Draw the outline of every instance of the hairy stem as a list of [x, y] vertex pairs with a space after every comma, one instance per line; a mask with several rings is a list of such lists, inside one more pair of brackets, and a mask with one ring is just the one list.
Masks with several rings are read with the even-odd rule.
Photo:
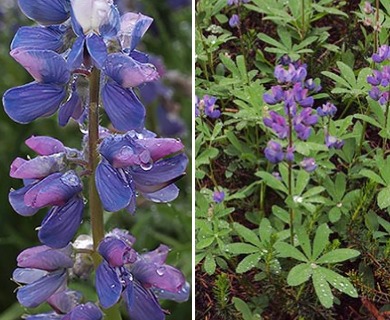
[[[104, 235], [103, 210], [99, 196], [95, 184], [95, 172], [99, 159], [97, 150], [97, 146], [99, 138], [99, 113], [98, 109], [99, 105], [99, 95], [100, 71], [96, 68], [94, 68], [90, 77], [90, 96], [88, 130], [88, 145], [89, 155], [88, 159], [89, 169], [91, 173], [89, 183], [89, 203], [91, 224], [94, 250], [96, 251], [99, 242], [103, 239]], [[94, 257], [95, 268], [100, 263], [100, 259], [97, 253]]]

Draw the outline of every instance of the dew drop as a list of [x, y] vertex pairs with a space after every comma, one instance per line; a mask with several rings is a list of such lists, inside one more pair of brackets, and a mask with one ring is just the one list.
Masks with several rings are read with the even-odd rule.
[[152, 169], [153, 167], [153, 163], [151, 162], [147, 162], [149, 163], [141, 163], [140, 166], [144, 171], [148, 171]]
[[163, 276], [165, 274], [165, 270], [166, 268], [162, 266], [156, 269], [156, 273], [160, 276]]

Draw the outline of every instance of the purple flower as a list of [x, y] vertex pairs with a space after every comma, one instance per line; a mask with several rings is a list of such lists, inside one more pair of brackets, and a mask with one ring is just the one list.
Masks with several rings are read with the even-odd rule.
[[367, 82], [373, 86], [377, 86], [381, 84], [382, 80], [382, 74], [381, 72], [377, 70], [373, 70], [373, 75], [367, 77]]
[[34, 1], [30, 0], [19, 0], [18, 2], [19, 6], [25, 15], [29, 18], [43, 25], [60, 24], [64, 22], [69, 18], [70, 14], [70, 6], [68, 0], [55, 0], [48, 2], [44, 0], [38, 0]]
[[278, 65], [275, 67], [274, 74], [279, 83], [293, 83], [302, 82], [306, 77], [307, 73], [306, 68], [304, 65], [300, 66], [296, 66], [292, 63], [288, 65], [288, 69], [281, 65]]
[[372, 87], [370, 91], [368, 93], [369, 95], [373, 100], [378, 101], [380, 98], [382, 93], [378, 87]]
[[32, 136], [25, 141], [25, 142], [27, 146], [38, 154], [41, 155], [45, 156], [52, 155], [56, 153], [64, 152], [67, 150], [66, 149], [62, 142], [54, 138], [47, 136]]
[[305, 108], [313, 106], [314, 100], [312, 97], [308, 97], [308, 89], [303, 88], [301, 84], [302, 83], [295, 83], [293, 89], [292, 88], [292, 93], [296, 102], [300, 105]]
[[285, 93], [282, 87], [278, 85], [279, 86], [272, 86], [271, 89], [271, 93], [266, 93], [263, 95], [263, 99], [267, 104], [274, 105], [282, 101], [285, 97]]
[[377, 63], [380, 63], [390, 58], [390, 47], [387, 45], [383, 45], [379, 47], [378, 52], [373, 54], [372, 57], [373, 61]]
[[[57, 53], [47, 50], [29, 50], [21, 48], [11, 51], [11, 55], [23, 66], [27, 69], [35, 81], [19, 87], [12, 88], [6, 91], [3, 97], [3, 102], [5, 111], [11, 119], [19, 123], [28, 123], [40, 117], [49, 116], [56, 112], [66, 95], [66, 84], [70, 78], [70, 73], [67, 68], [65, 59]], [[38, 95], [41, 99], [35, 99]]]
[[156, 138], [153, 136], [144, 137], [144, 134], [137, 134], [133, 131], [123, 135], [112, 135], [105, 138], [102, 142], [99, 149], [102, 159], [97, 168], [95, 180], [98, 192], [105, 210], [113, 212], [126, 208], [130, 212], [134, 212], [135, 208], [136, 190], [142, 194], [145, 198], [155, 202], [168, 202], [173, 200], [177, 197], [179, 190], [173, 183], [184, 175], [188, 160], [183, 152], [183, 146], [181, 142], [175, 139], [163, 138]]
[[17, 290], [17, 299], [23, 306], [32, 308], [36, 307], [47, 300], [58, 291], [62, 291], [66, 283], [67, 274], [66, 269], [72, 266], [73, 262], [70, 256], [70, 246], [59, 250], [50, 248], [46, 246], [40, 246], [27, 249], [20, 253], [17, 259], [18, 267], [13, 274], [13, 280], [18, 283], [26, 284]]
[[337, 109], [332, 103], [328, 102], [327, 103], [322, 105], [322, 106], [317, 108], [317, 114], [321, 117], [329, 116], [332, 117], [336, 114], [337, 110]]
[[238, 27], [240, 23], [240, 19], [238, 15], [237, 14], [233, 14], [229, 20], [229, 26], [233, 28], [236, 27]]
[[223, 191], [214, 191], [213, 196], [213, 198], [214, 202], [219, 203], [223, 202], [225, 197], [225, 192]]
[[271, 163], [276, 164], [282, 161], [283, 161], [284, 156], [282, 146], [278, 143], [272, 140], [268, 142], [267, 146], [264, 151], [264, 153], [266, 157]]
[[206, 94], [203, 98], [204, 112], [208, 117], [215, 119], [215, 118], [219, 118], [221, 114], [220, 110], [214, 109], [218, 106], [214, 104], [216, 103], [217, 98], [207, 95]]
[[96, 274], [96, 287], [100, 303], [104, 308], [108, 308], [117, 303], [122, 295], [130, 315], [132, 319], [136, 320], [157, 319], [165, 319], [164, 313], [159, 305], [156, 295], [157, 294], [162, 298], [170, 297], [177, 301], [185, 301], [188, 297], [189, 291], [182, 273], [178, 270], [164, 263], [169, 250], [168, 247], [162, 245], [154, 251], [140, 255], [131, 248], [135, 239], [126, 232], [116, 230], [114, 233], [108, 234], [100, 244], [98, 249], [104, 260], [97, 269]]
[[309, 172], [309, 173], [314, 171], [317, 167], [317, 165], [314, 158], [305, 158], [300, 162], [300, 166], [306, 171]]
[[79, 156], [78, 151], [66, 147], [59, 141], [53, 138], [44, 136], [36, 137], [33, 136], [26, 140], [26, 144], [41, 155], [31, 160], [26, 160], [19, 158], [15, 159], [11, 165], [10, 176], [17, 178], [24, 179], [25, 186], [16, 190], [12, 190], [9, 194], [9, 201], [14, 210], [22, 216], [32, 216], [40, 209], [48, 206], [52, 206], [43, 221], [39, 229], [38, 236], [41, 242], [52, 247], [57, 248], [65, 247], [70, 242], [81, 223], [84, 207], [84, 202], [79, 194], [82, 190], [82, 183], [75, 171], [71, 170], [66, 171], [65, 158], [73, 156]]
[[294, 161], [294, 155], [295, 149], [292, 145], [291, 147], [287, 147], [286, 152], [285, 158], [287, 160], [285, 161], [292, 162]]
[[322, 89], [321, 85], [317, 85], [314, 81], [313, 79], [310, 79], [306, 80], [304, 84], [305, 88], [307, 88], [309, 91], [318, 92]]
[[344, 141], [340, 139], [337, 139], [337, 138], [326, 133], [325, 138], [325, 143], [328, 148], [331, 148], [340, 149], [343, 147], [344, 143]]
[[304, 108], [299, 115], [294, 116], [293, 120], [294, 128], [296, 132], [299, 139], [303, 140], [307, 140], [310, 135], [311, 131], [311, 126], [312, 126], [317, 123], [318, 119], [317, 115], [312, 115], [312, 110], [314, 109], [308, 108]]
[[288, 126], [284, 117], [280, 115], [276, 112], [275, 111], [271, 111], [269, 112], [270, 118], [264, 118], [264, 121], [263, 119], [265, 125], [270, 128], [277, 134], [278, 138], [283, 139], [287, 137], [289, 130]]

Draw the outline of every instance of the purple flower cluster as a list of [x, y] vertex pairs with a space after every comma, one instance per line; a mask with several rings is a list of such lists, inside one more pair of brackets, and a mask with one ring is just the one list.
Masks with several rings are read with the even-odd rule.
[[[369, 90], [369, 95], [373, 100], [378, 101], [381, 105], [385, 105], [388, 103], [389, 99], [390, 72], [390, 65], [385, 65], [379, 70], [373, 70], [373, 74], [367, 77], [367, 81], [372, 87], [370, 91]], [[378, 50], [378, 52], [373, 54], [372, 57], [373, 61], [379, 64], [385, 61], [390, 61], [390, 47], [387, 45], [382, 45]]]
[[[184, 146], [179, 140], [168, 138], [156, 138], [152, 132], [144, 130], [142, 134], [132, 131], [122, 135], [109, 133], [107, 129], [101, 128], [101, 135], [102, 141], [99, 148], [101, 160], [97, 168], [95, 179], [98, 192], [105, 210], [113, 212], [123, 209], [133, 213], [136, 207], [136, 193], [142, 194], [145, 198], [154, 202], [170, 202], [178, 196], [179, 190], [173, 183], [184, 175], [188, 161], [183, 151]], [[40, 136], [33, 136], [26, 140], [26, 144], [33, 150], [38, 153], [37, 157], [30, 160], [16, 158], [11, 165], [10, 176], [24, 180], [24, 187], [10, 192], [9, 201], [16, 212], [24, 216], [34, 215], [40, 208], [52, 206], [42, 223], [38, 235], [41, 242], [52, 247], [59, 248], [66, 246], [71, 240], [81, 224], [84, 207], [84, 201], [81, 194], [82, 186], [80, 172], [85, 172], [87, 155], [81, 151], [65, 147], [59, 140], [50, 137]], [[77, 167], [81, 170], [68, 170]]]
[[[34, 159], [15, 158], [10, 167], [10, 177], [23, 180], [23, 187], [9, 192], [10, 205], [21, 216], [32, 216], [43, 208], [50, 207], [38, 230], [38, 238], [44, 245], [24, 250], [17, 258], [18, 266], [13, 275], [13, 280], [21, 285], [17, 291], [17, 298], [24, 307], [35, 308], [46, 301], [54, 310], [50, 313], [27, 316], [29, 320], [50, 319], [73, 320], [103, 320], [103, 312], [92, 302], [81, 304], [81, 294], [67, 289], [68, 273], [86, 280], [92, 271], [94, 250], [99, 245], [93, 228], [94, 244], [89, 236], [75, 240], [74, 249], [83, 251], [73, 253], [70, 243], [82, 223], [85, 200], [83, 196], [83, 177], [89, 176], [89, 182], [97, 187], [89, 193], [101, 197], [93, 204], [102, 206], [105, 211], [114, 212], [124, 209], [131, 213], [136, 211], [136, 200], [139, 195], [153, 202], [170, 202], [178, 196], [179, 190], [174, 183], [185, 174], [188, 161], [182, 142], [172, 138], [157, 138], [154, 133], [145, 129], [145, 109], [132, 88], [156, 80], [159, 74], [146, 55], [135, 49], [141, 38], [152, 23], [152, 19], [141, 14], [127, 13], [121, 16], [112, 0], [19, 0], [19, 6], [27, 17], [37, 22], [40, 26], [20, 28], [11, 43], [11, 56], [24, 67], [35, 80], [31, 83], [7, 90], [3, 97], [4, 110], [15, 122], [28, 123], [38, 118], [52, 115], [58, 110], [59, 125], [66, 125], [71, 118], [79, 122], [82, 129], [88, 114], [90, 99], [86, 83], [100, 84], [100, 91], [94, 93], [100, 97], [106, 112], [115, 130], [115, 134], [89, 119], [89, 131], [84, 133], [81, 150], [66, 147], [60, 140], [46, 136], [33, 136], [26, 140], [26, 145], [38, 155]], [[181, 302], [188, 299], [189, 286], [181, 272], [165, 263], [169, 248], [163, 245], [150, 253], [139, 254], [132, 247], [136, 239], [124, 231], [114, 229], [100, 244], [98, 250], [104, 261], [96, 270], [96, 287], [101, 307], [108, 308], [118, 303], [121, 295], [133, 320], [166, 319], [157, 298]], [[215, 101], [206, 98], [207, 112], [213, 118], [219, 111], [213, 110]]]
[[[271, 87], [270, 91], [263, 95], [263, 99], [267, 104], [272, 105], [283, 104], [283, 113], [272, 110], [263, 120], [266, 127], [270, 128], [279, 140], [285, 141], [284, 143], [273, 140], [269, 141], [264, 151], [266, 157], [271, 163], [276, 164], [285, 160], [288, 162], [293, 162], [295, 149], [294, 144], [295, 139], [304, 141], [308, 140], [314, 129], [318, 121], [318, 116], [323, 117], [327, 116], [333, 117], [338, 109], [332, 103], [327, 103], [322, 106], [317, 108], [317, 112], [313, 109], [314, 99], [309, 94], [321, 91], [321, 86], [315, 83], [313, 79], [306, 79], [307, 75], [306, 65], [299, 62], [292, 62], [288, 56], [283, 56], [280, 61], [280, 64], [275, 67], [274, 75], [279, 84]], [[341, 148], [343, 143], [335, 138], [326, 133], [325, 140], [326, 145], [330, 148]], [[300, 164], [303, 169], [309, 172], [313, 171], [317, 166], [313, 158], [305, 158]], [[285, 148], [282, 147], [287, 144]]]
[[[22, 86], [10, 89], [3, 95], [3, 102], [6, 113], [15, 121], [21, 123], [28, 123], [38, 118], [49, 116], [59, 110], [59, 124], [64, 125], [72, 118], [80, 122], [85, 119], [89, 93], [83, 89], [83, 81], [90, 76], [91, 66], [101, 70], [101, 95], [106, 113], [117, 130], [142, 130], [144, 125], [145, 110], [132, 88], [158, 78], [158, 73], [153, 65], [149, 64], [146, 54], [138, 52], [135, 48], [143, 35], [152, 23], [152, 19], [141, 14], [127, 13], [121, 16], [111, 1], [96, 1], [58, 0], [51, 4], [42, 1], [20, 0], [19, 5], [25, 15], [41, 25], [36, 27], [20, 27], [11, 44], [11, 56], [29, 72], [35, 81]], [[108, 51], [108, 47], [120, 47], [120, 52]], [[68, 44], [74, 42], [70, 49]]]
[[25, 319], [32, 320], [54, 319], [63, 320], [80, 319], [93, 320], [99, 320], [103, 319], [103, 314], [95, 304], [88, 302], [85, 304], [80, 304], [82, 296], [79, 292], [75, 291], [69, 290], [67, 286], [67, 269], [73, 267], [73, 261], [71, 257], [72, 249], [70, 245], [61, 249], [55, 249], [45, 246], [39, 246], [26, 249], [20, 253], [17, 259], [18, 268], [13, 272], [13, 280], [20, 284], [24, 284], [17, 289], [17, 298], [21, 305], [31, 308], [37, 307], [46, 301], [55, 311], [48, 313], [29, 316]]
[[222, 112], [218, 109], [218, 105], [215, 104], [217, 100], [217, 98], [212, 96], [206, 95], [204, 95], [202, 99], [198, 100], [200, 99], [196, 96], [195, 112], [195, 116], [197, 117], [201, 115], [203, 113], [210, 118], [215, 119], [220, 117], [221, 113]]
[[65, 147], [60, 141], [50, 137], [41, 136], [37, 137], [33, 136], [26, 140], [26, 144], [33, 150], [38, 153], [37, 157], [30, 160], [26, 160], [21, 158], [16, 158], [11, 165], [10, 173], [11, 177], [23, 179], [25, 185], [21, 188], [16, 190], [11, 190], [9, 197], [10, 204], [16, 212], [23, 216], [31, 216], [37, 213], [41, 208], [48, 207], [52, 207], [42, 222], [38, 232], [38, 236], [41, 242], [55, 248], [61, 248], [66, 246], [73, 237], [79, 226], [82, 220], [84, 206], [84, 202], [81, 193], [83, 188], [81, 180], [78, 174], [73, 170], [69, 170], [67, 163], [73, 160], [80, 159], [81, 155], [79, 151]]
[[189, 296], [189, 285], [185, 280], [184, 275], [177, 269], [165, 263], [169, 250], [167, 246], [161, 245], [153, 251], [146, 253], [140, 254], [133, 249], [135, 238], [124, 230], [114, 229], [111, 233], [107, 234], [100, 244], [98, 250], [104, 259], [97, 269], [96, 274], [96, 288], [100, 303], [105, 308], [109, 308], [118, 302], [121, 297], [124, 301], [131, 318], [135, 320], [141, 320], [154, 319], [159, 320], [165, 319], [165, 315], [158, 302], [157, 298], [173, 300], [179, 302], [186, 301]]

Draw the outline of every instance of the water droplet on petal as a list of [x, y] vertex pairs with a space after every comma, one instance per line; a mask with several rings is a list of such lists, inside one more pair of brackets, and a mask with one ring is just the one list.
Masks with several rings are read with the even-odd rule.
[[156, 270], [156, 272], [159, 276], [163, 276], [165, 272], [165, 270], [166, 268], [162, 266], [160, 268], [159, 266]]
[[140, 166], [144, 171], [148, 171], [152, 169], [153, 167], [153, 163], [151, 162], [147, 162], [149, 163], [141, 163]]

